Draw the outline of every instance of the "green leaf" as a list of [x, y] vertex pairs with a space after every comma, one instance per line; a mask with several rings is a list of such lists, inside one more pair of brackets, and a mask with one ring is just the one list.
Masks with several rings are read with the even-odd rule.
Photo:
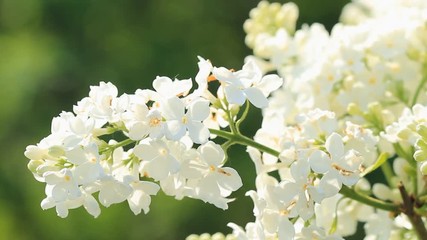
[[381, 153], [377, 159], [374, 165], [372, 165], [364, 170], [360, 175], [362, 177], [363, 177], [372, 172], [378, 168], [384, 163], [387, 161], [388, 157], [388, 153], [384, 152], [385, 153]]

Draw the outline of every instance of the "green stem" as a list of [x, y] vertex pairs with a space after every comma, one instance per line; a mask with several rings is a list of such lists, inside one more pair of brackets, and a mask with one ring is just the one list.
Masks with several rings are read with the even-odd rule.
[[423, 87], [427, 81], [427, 75], [425, 75], [419, 84], [414, 95], [410, 106], [414, 106], [417, 102], [418, 97]]
[[253, 140], [252, 139], [240, 134], [234, 134], [234, 133], [221, 130], [213, 129], [209, 129], [211, 133], [221, 137], [232, 141], [238, 144], [245, 146], [250, 146], [255, 148], [262, 152], [264, 152], [272, 155], [278, 157], [280, 153], [280, 152], [268, 147]]
[[395, 205], [369, 196], [363, 195], [348, 187], [344, 185], [343, 185], [340, 191], [340, 193], [346, 197], [376, 208], [388, 211], [394, 212], [398, 212], [399, 210], [398, 206]]
[[233, 121], [233, 117], [229, 108], [229, 104], [225, 110], [226, 111], [229, 124], [230, 129], [232, 133], [234, 133], [238, 134], [239, 132], [239, 131], [234, 122]]
[[130, 139], [126, 139], [113, 145], [109, 145], [105, 148], [100, 150], [100, 153], [105, 153], [107, 151], [112, 151], [120, 147], [126, 146], [130, 144], [137, 142], [135, 141]]
[[244, 121], [248, 114], [250, 106], [250, 104], [248, 100], [246, 100], [245, 107], [244, 111], [239, 119], [236, 123], [236, 127], [240, 134], [240, 124]]
[[406, 152], [399, 143], [394, 143], [393, 146], [395, 150], [395, 151], [399, 156], [403, 158], [409, 163], [411, 167], [416, 168], [416, 163], [414, 159], [413, 160], [413, 156]]
[[392, 169], [388, 160], [381, 165], [381, 169], [385, 177], [386, 181], [389, 186], [393, 186], [394, 185], [392, 180], [394, 176]]

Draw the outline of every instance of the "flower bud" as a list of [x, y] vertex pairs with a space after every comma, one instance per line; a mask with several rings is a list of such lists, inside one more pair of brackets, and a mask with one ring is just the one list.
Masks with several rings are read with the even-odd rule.
[[347, 112], [351, 115], [361, 115], [363, 114], [360, 108], [357, 104], [353, 103], [349, 103], [347, 107]]
[[33, 173], [37, 173], [37, 168], [45, 162], [42, 160], [32, 160], [27, 164], [27, 168]]
[[59, 158], [65, 155], [65, 149], [64, 151], [63, 147], [59, 146], [53, 146], [48, 149], [48, 153], [51, 157], [58, 158]]
[[426, 161], [422, 163], [420, 167], [421, 172], [423, 175], [427, 175], [427, 161]]
[[427, 139], [427, 126], [423, 124], [419, 124], [417, 127], [417, 133], [423, 137], [425, 139]]
[[427, 159], [427, 151], [419, 150], [417, 150], [414, 154], [414, 156], [413, 156], [415, 160], [419, 162], [424, 161], [426, 161]]

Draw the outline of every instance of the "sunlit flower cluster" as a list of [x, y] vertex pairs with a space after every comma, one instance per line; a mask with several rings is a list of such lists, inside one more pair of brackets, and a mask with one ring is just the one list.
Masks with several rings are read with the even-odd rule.
[[[229, 202], [233, 200], [227, 197], [243, 185], [238, 173], [232, 168], [223, 166], [226, 160], [226, 156], [221, 146], [209, 140], [210, 134], [208, 126], [218, 130], [223, 124], [215, 119], [234, 118], [230, 116], [223, 116], [235, 103], [237, 107], [248, 100], [258, 107], [265, 107], [268, 103], [266, 96], [282, 85], [283, 80], [276, 75], [262, 76], [261, 70], [253, 63], [246, 63], [241, 70], [235, 72], [222, 68], [213, 67], [209, 61], [199, 58], [199, 72], [195, 78], [198, 85], [191, 93], [192, 79], [174, 80], [167, 77], [157, 77], [153, 82], [153, 90], [138, 90], [133, 94], [118, 94], [118, 89], [111, 83], [101, 82], [99, 86], [92, 86], [88, 95], [74, 106], [74, 112], [63, 112], [52, 120], [52, 133], [36, 145], [28, 145], [25, 154], [31, 161], [28, 166], [37, 180], [46, 183], [46, 197], [41, 204], [43, 209], [55, 207], [59, 216], [66, 217], [69, 209], [83, 206], [91, 214], [96, 217], [100, 214], [100, 207], [94, 196], [97, 192], [99, 203], [106, 207], [120, 202], [127, 201], [131, 210], [136, 214], [149, 211], [151, 196], [156, 194], [161, 189], [167, 194], [178, 198], [189, 197], [203, 200], [222, 209], [227, 209]], [[218, 91], [226, 93], [224, 98], [217, 98], [208, 92], [208, 80], [214, 78], [220, 82]]]
[[[399, 183], [414, 197], [425, 193], [425, 183], [422, 175], [427, 173], [427, 141], [425, 104], [427, 99], [424, 84], [427, 80], [427, 24], [427, 5], [422, 1], [355, 1], [346, 6], [342, 16], [343, 22], [334, 26], [330, 33], [321, 24], [305, 25], [296, 31], [288, 30], [296, 28], [270, 24], [282, 15], [266, 10], [279, 8], [275, 4], [262, 1], [251, 13], [245, 27], [249, 40], [263, 29], [267, 34], [258, 34], [257, 40], [246, 42], [254, 51], [254, 56], [249, 56], [247, 60], [256, 60], [265, 72], [276, 71], [287, 80], [284, 87], [274, 92], [268, 108], [263, 109], [263, 124], [253, 139], [272, 148], [280, 154], [247, 148], [257, 170], [257, 189], [248, 193], [254, 202], [255, 221], [247, 224], [244, 229], [234, 224], [230, 225], [239, 239], [267, 239], [271, 238], [288, 239], [334, 239], [355, 234], [358, 221], [365, 223], [366, 239], [414, 238], [410, 221], [404, 213], [395, 211], [396, 217], [387, 212], [348, 198], [347, 189], [382, 200], [386, 203], [404, 204], [405, 200], [399, 191]], [[387, 184], [378, 183], [371, 184], [363, 177], [381, 167], [384, 172]], [[318, 234], [301, 237], [307, 226], [321, 230]], [[295, 26], [296, 22], [295, 14], [289, 14], [288, 24]], [[270, 21], [260, 21], [260, 15], [264, 16], [271, 14]], [[279, 179], [268, 174], [279, 172]], [[288, 8], [293, 4], [285, 4], [282, 8]], [[378, 228], [383, 223], [383, 229]]]
[[[245, 194], [253, 200], [254, 221], [247, 223], [229, 223], [232, 235], [214, 234], [191, 235], [188, 239], [340, 239], [355, 234], [359, 224], [363, 224], [366, 240], [383, 239], [413, 239], [427, 236], [427, 186], [426, 181], [427, 167], [427, 5], [424, 0], [380, 0], [376, 1], [356, 0], [344, 7], [340, 22], [329, 33], [322, 24], [304, 25], [297, 30], [298, 7], [292, 3], [280, 4], [261, 1], [245, 23], [246, 43], [255, 52], [238, 71], [222, 67], [214, 67], [211, 62], [199, 57], [199, 71], [195, 77], [196, 87], [191, 79], [178, 80], [160, 76], [153, 80], [153, 90], [139, 89], [133, 94], [118, 94], [118, 89], [111, 83], [101, 82], [99, 86], [92, 86], [88, 95], [75, 105], [72, 112], [63, 112], [53, 119], [51, 134], [36, 145], [27, 146], [25, 154], [30, 160], [28, 166], [37, 180], [46, 183], [46, 197], [41, 204], [43, 209], [55, 207], [59, 216], [66, 217], [69, 209], [82, 206], [96, 218], [100, 213], [99, 203], [105, 206], [127, 201], [134, 214], [148, 213], [152, 196], [161, 191], [178, 199], [189, 197], [201, 200], [227, 210], [231, 194], [243, 185], [239, 173], [226, 165], [228, 148], [235, 144], [244, 145], [256, 171], [255, 188]], [[247, 116], [251, 106], [262, 109], [262, 125], [253, 137], [243, 135], [239, 126]], [[217, 137], [224, 140], [221, 145], [214, 142]]]

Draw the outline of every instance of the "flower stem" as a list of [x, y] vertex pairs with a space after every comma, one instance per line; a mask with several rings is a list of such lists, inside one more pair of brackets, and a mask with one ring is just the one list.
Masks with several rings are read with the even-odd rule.
[[385, 177], [386, 181], [389, 186], [394, 186], [393, 182], [392, 178], [393, 180], [394, 175], [391, 167], [389, 161], [385, 161], [381, 166], [381, 169]]
[[395, 212], [399, 212], [399, 207], [391, 203], [388, 203], [383, 201], [369, 196], [363, 195], [348, 187], [344, 185], [343, 185], [340, 191], [340, 193], [346, 197], [376, 208], [388, 211]]
[[248, 100], [246, 100], [245, 107], [244, 111], [241, 116], [237, 121], [236, 123], [236, 127], [240, 134], [240, 124], [244, 121], [248, 114], [250, 106], [250, 104]]
[[252, 139], [240, 134], [236, 134], [234, 133], [221, 130], [213, 129], [209, 129], [211, 133], [221, 137], [232, 141], [238, 144], [245, 146], [250, 146], [255, 148], [262, 152], [264, 152], [272, 155], [276, 157], [278, 157], [280, 153], [280, 152], [268, 147], [253, 140]]
[[410, 106], [412, 107], [413, 106], [417, 103], [418, 97], [422, 89], [427, 81], [427, 74], [426, 74], [421, 81], [417, 87], [416, 91], [414, 95]]
[[416, 168], [416, 163], [412, 155], [406, 152], [399, 143], [394, 143], [393, 145], [394, 149], [397, 154], [398, 155], [404, 159], [409, 163], [411, 167]]
[[421, 217], [415, 210], [416, 206], [416, 199], [412, 196], [409, 195], [404, 186], [400, 181], [398, 188], [401, 194], [403, 202], [401, 206], [401, 210], [409, 219], [418, 237], [418, 239], [427, 239], [427, 230]]

